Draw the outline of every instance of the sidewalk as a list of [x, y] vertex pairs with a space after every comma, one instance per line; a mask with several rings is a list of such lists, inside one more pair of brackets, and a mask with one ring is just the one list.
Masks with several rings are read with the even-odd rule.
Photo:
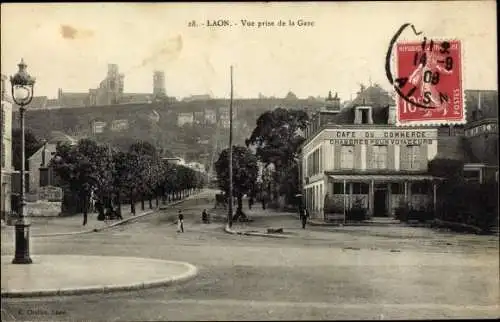
[[[119, 220], [97, 221], [98, 213], [88, 213], [87, 224], [83, 227], [83, 214], [77, 214], [65, 217], [27, 217], [31, 223], [30, 231], [31, 237], [43, 237], [58, 236], [80, 234], [95, 232], [114, 227], [138, 219], [169, 207], [171, 207], [204, 193], [203, 190], [186, 198], [166, 204], [160, 203], [158, 208], [149, 209], [149, 203], [145, 201], [145, 209], [141, 210], [141, 203], [136, 204], [136, 215], [132, 215], [130, 211], [130, 205], [122, 205], [122, 214], [123, 220]], [[13, 226], [2, 226], [2, 233], [13, 233]], [[154, 200], [152, 205], [156, 206]]]
[[[403, 225], [400, 221], [392, 218], [386, 217], [374, 217], [367, 220], [360, 222], [330, 222], [315, 218], [308, 220], [308, 223], [313, 226], [384, 226], [399, 225]], [[298, 218], [298, 215], [295, 216]]]
[[67, 255], [37, 255], [33, 258], [33, 264], [27, 265], [11, 264], [12, 256], [1, 256], [2, 275], [1, 284], [1, 297], [22, 297], [68, 295], [117, 291], [135, 290], [175, 284], [194, 278], [197, 274], [197, 268], [189, 263], [145, 258], [101, 256]]
[[[402, 239], [407, 238], [416, 238], [427, 239], [434, 238], [436, 234], [432, 229], [424, 228], [410, 227], [390, 218], [374, 218], [364, 223], [333, 224], [316, 219], [310, 219], [307, 224], [306, 229], [302, 229], [298, 214], [293, 213], [277, 212], [259, 209], [248, 211], [244, 209], [253, 221], [248, 223], [242, 222], [233, 222], [231, 229], [225, 227], [226, 233], [250, 236], [257, 236], [279, 238], [306, 238], [332, 240], [344, 235], [363, 237], [392, 238]], [[268, 228], [275, 229], [283, 228], [283, 233], [268, 233]]]

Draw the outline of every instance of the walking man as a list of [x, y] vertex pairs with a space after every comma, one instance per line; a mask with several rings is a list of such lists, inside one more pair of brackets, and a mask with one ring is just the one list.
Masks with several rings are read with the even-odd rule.
[[307, 219], [309, 216], [307, 209], [305, 207], [301, 209], [300, 214], [300, 219], [302, 223], [302, 227], [304, 230], [307, 222]]
[[181, 210], [179, 210], [178, 215], [178, 221], [177, 223], [178, 227], [177, 228], [177, 232], [182, 232], [182, 233], [184, 232], [183, 221], [184, 216], [183, 215]]
[[206, 224], [210, 223], [209, 216], [209, 215], [206, 210], [205, 208], [202, 213], [202, 222]]

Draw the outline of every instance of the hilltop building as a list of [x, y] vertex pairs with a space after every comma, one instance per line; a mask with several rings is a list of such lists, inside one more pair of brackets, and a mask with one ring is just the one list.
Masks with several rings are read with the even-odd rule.
[[156, 71], [154, 72], [153, 81], [153, 96], [158, 97], [166, 97], [165, 80], [165, 75], [163, 71]]
[[[35, 96], [30, 104], [29, 108], [33, 110], [42, 109], [71, 108], [94, 106], [120, 105], [125, 104], [150, 104], [155, 100], [161, 100], [166, 99], [165, 78], [164, 72], [156, 70], [153, 74], [153, 83], [152, 92], [148, 93], [124, 93], [124, 87], [125, 75], [119, 71], [119, 66], [116, 64], [108, 64], [108, 68], [106, 76], [99, 84], [97, 88], [89, 89], [88, 92], [66, 92], [61, 88], [59, 88], [57, 98], [51, 100], [45, 96]], [[15, 106], [16, 110], [19, 107]]]

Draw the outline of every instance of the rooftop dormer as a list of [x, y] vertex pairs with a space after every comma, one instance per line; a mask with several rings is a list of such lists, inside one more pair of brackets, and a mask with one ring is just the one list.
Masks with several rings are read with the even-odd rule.
[[363, 105], [361, 106], [356, 106], [355, 109], [355, 113], [354, 124], [373, 124], [373, 122], [372, 107], [370, 106]]

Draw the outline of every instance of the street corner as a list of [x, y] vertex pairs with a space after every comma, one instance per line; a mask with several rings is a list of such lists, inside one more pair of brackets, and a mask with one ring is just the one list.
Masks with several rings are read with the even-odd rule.
[[[171, 261], [147, 258], [104, 256], [64, 255], [41, 255], [33, 257], [33, 264], [17, 265], [11, 263], [12, 258], [8, 256], [1, 256], [2, 269], [1, 298], [29, 297], [84, 294], [134, 290], [172, 285], [184, 282], [197, 277], [198, 269], [191, 264], [185, 262]], [[72, 272], [71, 276], [66, 272]]]

